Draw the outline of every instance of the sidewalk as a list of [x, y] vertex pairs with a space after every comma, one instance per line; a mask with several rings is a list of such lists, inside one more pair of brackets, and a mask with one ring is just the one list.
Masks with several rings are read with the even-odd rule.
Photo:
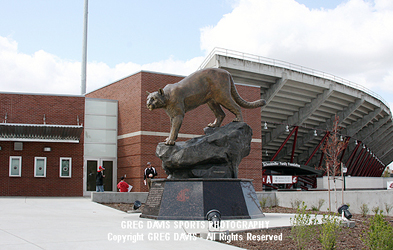
[[[88, 198], [57, 198], [17, 197], [0, 197], [0, 249], [65, 249], [69, 250], [86, 249], [154, 249], [160, 250], [165, 249], [185, 249], [189, 250], [212, 249], [218, 250], [225, 249], [239, 249], [239, 248], [213, 241], [191, 236], [189, 235], [195, 233], [202, 233], [209, 234], [207, 221], [161, 221], [139, 218], [140, 213], [125, 213], [109, 207], [93, 202]], [[253, 228], [267, 228], [290, 226], [290, 215], [285, 214], [266, 214], [264, 218], [253, 220], [231, 221], [223, 221], [223, 227], [219, 230], [224, 231], [243, 230]]]

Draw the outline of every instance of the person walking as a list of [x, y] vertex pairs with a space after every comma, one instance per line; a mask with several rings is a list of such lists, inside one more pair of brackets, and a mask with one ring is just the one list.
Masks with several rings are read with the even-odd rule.
[[96, 192], [104, 192], [103, 179], [105, 178], [105, 174], [104, 176], [103, 171], [106, 169], [101, 166], [100, 165], [98, 171], [97, 169], [96, 182]]
[[157, 174], [156, 169], [152, 166], [150, 162], [149, 163], [148, 161], [147, 166], [144, 171], [144, 184], [148, 186], [148, 190], [150, 190], [151, 186], [151, 181]]

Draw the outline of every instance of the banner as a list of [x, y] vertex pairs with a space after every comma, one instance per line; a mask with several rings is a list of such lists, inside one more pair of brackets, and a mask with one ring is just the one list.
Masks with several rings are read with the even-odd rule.
[[263, 184], [290, 184], [297, 183], [297, 176], [285, 175], [263, 175], [262, 178]]

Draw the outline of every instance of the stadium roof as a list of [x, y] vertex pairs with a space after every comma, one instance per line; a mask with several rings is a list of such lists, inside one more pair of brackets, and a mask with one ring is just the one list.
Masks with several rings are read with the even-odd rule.
[[387, 165], [393, 161], [393, 125], [391, 111], [386, 101], [376, 93], [369, 90], [359, 85], [338, 77], [318, 71], [281, 61], [229, 50], [216, 48], [208, 56], [200, 68], [207, 68], [211, 67], [222, 68], [230, 72], [236, 84], [245, 84], [260, 87], [261, 97], [267, 101], [267, 105], [262, 108], [261, 116], [262, 126], [262, 140], [263, 162], [272, 160], [286, 162], [293, 162], [314, 167], [322, 165], [323, 154], [320, 148], [334, 123], [335, 115], [339, 116], [340, 137], [344, 141], [348, 141], [348, 145], [341, 158], [348, 169], [347, 175], [360, 176], [380, 176]]

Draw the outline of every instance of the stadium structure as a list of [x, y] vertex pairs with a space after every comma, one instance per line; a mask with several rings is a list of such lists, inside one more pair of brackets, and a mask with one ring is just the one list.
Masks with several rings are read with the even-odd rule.
[[380, 95], [361, 86], [336, 76], [308, 68], [281, 61], [225, 49], [215, 48], [207, 57], [200, 68], [217, 67], [229, 71], [237, 84], [256, 86], [260, 88], [261, 97], [267, 100], [267, 105], [261, 109], [262, 133], [262, 150], [264, 162], [276, 161], [303, 164], [313, 168], [318, 168], [323, 165], [324, 155], [320, 148], [325, 142], [332, 129], [336, 114], [338, 116], [339, 136], [341, 141], [346, 142], [347, 146], [340, 157], [347, 171], [347, 175], [356, 176], [381, 176], [386, 166], [393, 161], [393, 145], [391, 141], [393, 137], [393, 127], [391, 111], [388, 104]]

